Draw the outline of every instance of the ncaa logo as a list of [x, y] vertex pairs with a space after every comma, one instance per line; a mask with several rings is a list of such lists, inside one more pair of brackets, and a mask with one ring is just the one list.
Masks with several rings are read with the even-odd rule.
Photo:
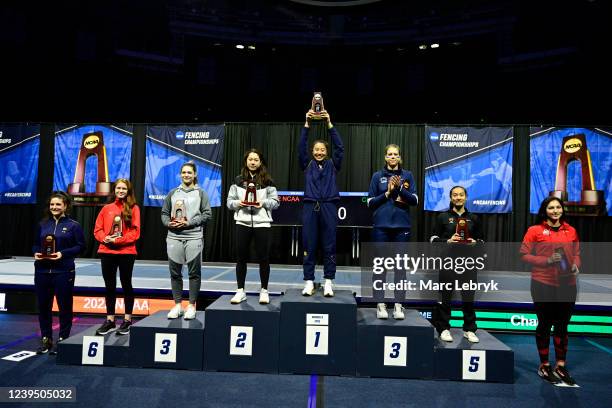
[[186, 134], [182, 131], [177, 131], [175, 135], [176, 138], [180, 140], [184, 139], [185, 135]]
[[430, 136], [430, 140], [435, 142], [439, 140], [439, 133], [435, 132], [431, 132], [429, 138]]

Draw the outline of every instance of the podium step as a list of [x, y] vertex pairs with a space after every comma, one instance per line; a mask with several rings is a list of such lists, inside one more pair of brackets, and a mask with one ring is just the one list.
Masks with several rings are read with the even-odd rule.
[[90, 365], [121, 366], [125, 367], [129, 366], [130, 340], [130, 334], [126, 335], [118, 335], [114, 332], [108, 334], [104, 336], [97, 336], [96, 331], [100, 325], [95, 325], [57, 344], [58, 349], [57, 364], [68, 365]]
[[205, 369], [212, 371], [225, 371], [278, 373], [279, 344], [280, 301], [278, 297], [272, 297], [268, 305], [259, 305], [259, 296], [248, 296], [246, 301], [236, 305], [229, 303], [232, 296], [226, 295], [220, 297], [205, 310], [207, 326], [215, 329], [205, 330]]
[[131, 342], [130, 365], [138, 367], [147, 367], [198, 370], [203, 370], [204, 342], [204, 327], [205, 323], [204, 312], [197, 312], [194, 320], [185, 320], [181, 317], [176, 319], [167, 319], [167, 310], [162, 310], [134, 324], [131, 328]]
[[435, 331], [432, 325], [415, 310], [405, 309], [405, 320], [396, 320], [391, 317], [385, 320], [376, 318], [376, 308], [364, 308], [357, 311], [357, 375], [373, 377], [410, 378], [432, 378], [434, 373], [434, 353]]
[[453, 342], [444, 342], [437, 339], [435, 345], [435, 375], [436, 379], [466, 380], [510, 383], [514, 383], [514, 351], [485, 330], [478, 330], [476, 333], [480, 340], [480, 343], [471, 343], [464, 337], [462, 329], [450, 329], [453, 337]]

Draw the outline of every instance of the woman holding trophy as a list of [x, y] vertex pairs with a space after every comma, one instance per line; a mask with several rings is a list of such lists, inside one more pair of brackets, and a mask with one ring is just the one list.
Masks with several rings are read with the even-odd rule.
[[58, 342], [69, 337], [72, 325], [73, 311], [73, 291], [75, 275], [75, 257], [85, 249], [85, 243], [83, 231], [79, 223], [67, 217], [71, 208], [71, 199], [65, 192], [55, 191], [50, 196], [47, 202], [47, 209], [44, 217], [37, 226], [33, 248], [35, 273], [34, 283], [39, 307], [39, 322], [41, 334], [41, 346], [37, 349], [37, 354], [56, 353], [53, 343], [52, 330], [52, 308], [54, 295], [57, 299], [60, 325]]
[[[172, 292], [175, 305], [167, 315], [169, 319], [175, 319], [184, 314], [184, 319], [188, 320], [196, 318], [196, 303], [201, 285], [201, 270], [204, 226], [212, 214], [207, 193], [197, 185], [197, 169], [194, 163], [188, 162], [182, 165], [180, 174], [181, 184], [169, 192], [166, 197], [161, 212], [161, 218], [163, 225], [167, 227], [168, 231], [166, 240]], [[184, 312], [181, 305], [183, 287], [182, 272], [183, 264], [187, 264], [189, 279], [189, 304]]]
[[267, 171], [266, 164], [262, 154], [256, 149], [250, 149], [244, 155], [241, 173], [236, 178], [229, 191], [227, 201], [227, 207], [234, 212], [234, 219], [236, 223], [236, 240], [237, 262], [236, 266], [237, 292], [231, 300], [232, 305], [246, 301], [245, 284], [250, 243], [254, 241], [259, 263], [259, 268], [261, 287], [259, 303], [264, 304], [269, 304], [268, 284], [270, 272], [269, 257], [269, 248], [271, 224], [272, 220], [271, 212], [279, 207], [279, 201], [277, 191]]
[[[340, 199], [339, 193], [336, 183], [336, 175], [340, 170], [344, 154], [344, 148], [340, 135], [331, 122], [328, 112], [323, 109], [323, 103], [321, 95], [317, 91], [313, 100], [312, 108], [306, 114], [306, 121], [302, 130], [298, 148], [300, 168], [305, 172], [305, 182], [303, 206], [303, 238], [304, 252], [303, 271], [305, 284], [302, 292], [303, 296], [311, 296], [315, 293], [314, 276], [317, 251], [320, 242], [323, 251], [324, 263], [324, 296], [329, 297], [334, 296], [333, 286], [336, 270], [336, 229], [338, 222], [338, 211], [337, 206]], [[312, 120], [321, 120], [325, 122], [334, 147], [332, 157], [330, 153], [328, 143], [322, 140], [315, 140], [312, 149], [308, 151], [308, 136]]]
[[115, 181], [110, 203], [104, 206], [97, 217], [94, 229], [94, 237], [99, 243], [98, 254], [101, 261], [101, 267], [105, 285], [106, 321], [95, 331], [99, 335], [104, 335], [116, 330], [115, 313], [117, 273], [118, 268], [124, 296], [125, 315], [122, 323], [116, 333], [120, 335], [128, 334], [132, 323], [131, 317], [134, 303], [134, 293], [132, 285], [132, 277], [133, 267], [137, 253], [136, 242], [140, 236], [140, 210], [136, 202], [131, 182], [124, 178], [120, 178]]

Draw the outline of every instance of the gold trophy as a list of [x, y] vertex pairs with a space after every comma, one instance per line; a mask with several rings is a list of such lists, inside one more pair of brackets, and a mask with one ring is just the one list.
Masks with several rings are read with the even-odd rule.
[[460, 217], [457, 219], [456, 226], [456, 232], [460, 237], [460, 243], [464, 243], [468, 242], [469, 236], [468, 226], [466, 218]]
[[54, 254], [56, 251], [56, 237], [52, 234], [48, 234], [43, 237], [42, 242], [42, 247], [41, 256], [42, 258], [51, 259], [55, 257], [51, 254]]
[[256, 187], [254, 183], [250, 181], [249, 183], [248, 181], [246, 188], [245, 197], [243, 201], [241, 202], [245, 205], [250, 206], [257, 206], [260, 204], [257, 200], [257, 192]]
[[174, 204], [172, 209], [171, 218], [172, 221], [187, 221], [186, 210], [185, 202], [182, 200], [177, 200]]
[[122, 235], [122, 220], [120, 215], [116, 215], [113, 220], [113, 221], [109, 235], [112, 237], [121, 237]]
[[318, 91], [316, 91], [313, 96], [311, 105], [312, 117], [313, 120], [321, 120], [323, 119], [321, 115], [322, 113], [326, 111], [324, 107], [324, 103], [322, 95], [322, 93]]

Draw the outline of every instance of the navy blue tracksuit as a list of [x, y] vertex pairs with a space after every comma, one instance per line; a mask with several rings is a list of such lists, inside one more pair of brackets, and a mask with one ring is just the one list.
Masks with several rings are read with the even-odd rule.
[[66, 338], [70, 335], [73, 314], [72, 305], [73, 290], [75, 275], [75, 257], [85, 249], [85, 243], [83, 231], [79, 223], [67, 217], [61, 217], [57, 222], [53, 218], [40, 222], [35, 233], [35, 241], [32, 249], [34, 253], [40, 253], [42, 239], [49, 234], [53, 234], [56, 239], [56, 252], [61, 252], [62, 258], [58, 260], [35, 260], [35, 286], [39, 309], [39, 323], [42, 337], [52, 338], [52, 313], [53, 297], [56, 296], [59, 309], [60, 330], [59, 337]]
[[303, 264], [304, 280], [314, 280], [314, 272], [316, 261], [316, 252], [320, 242], [323, 250], [324, 260], [324, 279], [334, 279], [336, 270], [336, 230], [338, 222], [337, 206], [339, 201], [339, 193], [336, 183], [336, 174], [340, 170], [344, 154], [344, 147], [338, 132], [333, 127], [327, 131], [332, 139], [333, 147], [332, 158], [318, 162], [312, 158], [308, 148], [308, 138], [309, 128], [302, 129], [298, 152], [300, 167], [305, 173], [305, 180], [303, 214], [303, 232], [304, 260]]

